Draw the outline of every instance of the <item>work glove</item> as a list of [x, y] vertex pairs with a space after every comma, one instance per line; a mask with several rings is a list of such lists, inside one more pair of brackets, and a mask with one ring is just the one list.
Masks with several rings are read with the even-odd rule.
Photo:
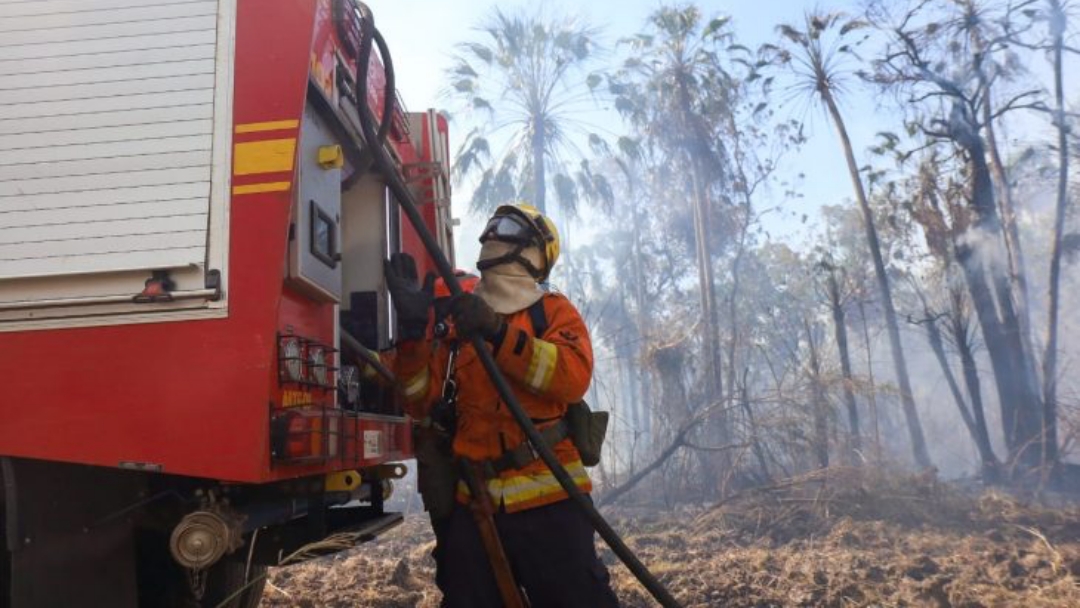
[[497, 313], [480, 297], [471, 293], [460, 293], [450, 301], [450, 310], [458, 336], [465, 340], [470, 340], [474, 335], [479, 335], [490, 342], [496, 341], [504, 332], [504, 319]]
[[424, 338], [434, 295], [435, 274], [429, 272], [421, 286], [419, 282], [415, 261], [412, 256], [406, 253], [395, 253], [384, 264], [385, 278], [397, 315], [400, 340], [419, 340]]

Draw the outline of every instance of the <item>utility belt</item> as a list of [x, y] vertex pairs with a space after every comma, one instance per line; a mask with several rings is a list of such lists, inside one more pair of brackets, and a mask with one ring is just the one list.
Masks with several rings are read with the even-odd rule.
[[[435, 520], [449, 515], [454, 506], [456, 489], [460, 474], [452, 449], [452, 436], [433, 424], [415, 426], [414, 435], [418, 465], [418, 487], [426, 508]], [[544, 443], [551, 448], [568, 438], [574, 443], [585, 466], [595, 466], [599, 461], [608, 420], [608, 412], [592, 412], [584, 402], [569, 405], [566, 415], [539, 431]], [[505, 450], [499, 457], [478, 462], [480, 472], [485, 478], [494, 479], [505, 471], [522, 469], [540, 459], [539, 453], [529, 441], [525, 440], [516, 446]]]
[[[557, 419], [554, 424], [539, 430], [540, 435], [547, 447], [551, 448], [569, 437], [578, 452], [584, 465], [588, 467], [595, 466], [599, 463], [609, 418], [608, 412], [593, 412], [585, 401], [569, 404], [565, 415]], [[480, 462], [485, 475], [492, 478], [507, 470], [520, 469], [540, 459], [539, 453], [527, 439], [515, 447], [505, 450], [500, 457]]]
[[[498, 477], [500, 473], [509, 470], [521, 469], [540, 459], [540, 455], [529, 441], [525, 440], [516, 447], [505, 450], [501, 456], [495, 459], [480, 461], [479, 464], [485, 477], [490, 478]], [[549, 448], [553, 448], [557, 444], [570, 436], [569, 426], [565, 418], [559, 418], [555, 423], [539, 431], [542, 439]]]

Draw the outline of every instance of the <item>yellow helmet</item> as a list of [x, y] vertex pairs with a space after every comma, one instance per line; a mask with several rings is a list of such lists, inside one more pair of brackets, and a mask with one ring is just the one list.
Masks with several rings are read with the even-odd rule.
[[[560, 238], [555, 224], [535, 207], [525, 203], [498, 206], [479, 239], [481, 243], [492, 240], [515, 243], [520, 247], [506, 258], [486, 260], [477, 266], [481, 270], [510, 261], [518, 261], [541, 283], [546, 281], [560, 253]], [[520, 255], [522, 249], [533, 245], [537, 246], [544, 255], [544, 268], [538, 269]]]

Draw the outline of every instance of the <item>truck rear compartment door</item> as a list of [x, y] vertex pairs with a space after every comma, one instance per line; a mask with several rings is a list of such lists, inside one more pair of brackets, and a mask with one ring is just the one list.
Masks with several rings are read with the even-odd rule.
[[[35, 2], [0, 0], [0, 329], [20, 329], [50, 318], [54, 324], [84, 324], [88, 318], [144, 316], [148, 313], [222, 307], [224, 302], [213, 302], [224, 265], [231, 115], [232, 25], [236, 0], [43, 0]], [[172, 303], [137, 305], [131, 301], [154, 271], [167, 273], [177, 297]]]

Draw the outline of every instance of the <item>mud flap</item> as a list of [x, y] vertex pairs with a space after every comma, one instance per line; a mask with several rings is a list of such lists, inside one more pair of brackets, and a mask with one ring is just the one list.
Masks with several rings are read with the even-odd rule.
[[143, 481], [140, 475], [103, 468], [10, 458], [4, 458], [2, 463], [5, 488], [6, 535], [11, 552], [10, 608], [25, 608], [45, 606], [89, 606], [134, 607], [137, 603], [133, 526], [129, 518], [120, 514], [123, 509], [138, 500]]

